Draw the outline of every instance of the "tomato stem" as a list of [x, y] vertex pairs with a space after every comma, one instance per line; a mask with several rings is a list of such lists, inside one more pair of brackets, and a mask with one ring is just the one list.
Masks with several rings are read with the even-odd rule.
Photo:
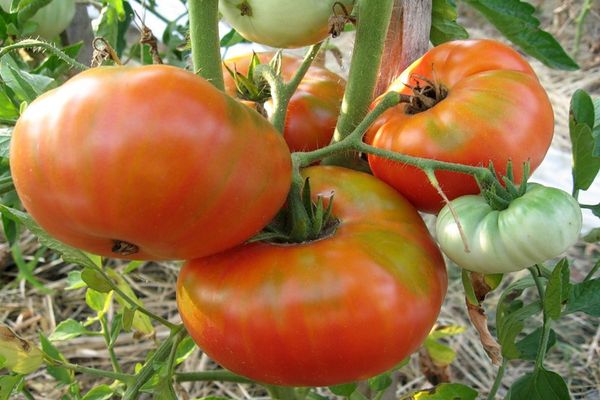
[[536, 370], [542, 369], [545, 356], [548, 345], [551, 321], [547, 314], [545, 302], [545, 290], [541, 280], [540, 273], [542, 266], [537, 265], [532, 267], [528, 268], [535, 283], [539, 296], [543, 314], [542, 337], [539, 344], [535, 365]]
[[236, 383], [255, 383], [250, 379], [233, 373], [227, 370], [221, 369], [223, 370], [214, 370], [197, 372], [181, 373], [175, 373], [175, 380], [178, 382], [207, 381], [235, 382]]
[[218, 28], [219, 19], [218, 0], [197, 0], [188, 2], [190, 34], [194, 72], [207, 80], [220, 90], [224, 90], [224, 81], [221, 63], [220, 42]]
[[487, 400], [494, 400], [503, 378], [506, 367], [509, 361], [505, 358], [503, 358], [502, 362], [498, 369], [493, 385], [489, 393], [488, 392]]
[[[352, 57], [347, 85], [342, 104], [341, 114], [338, 120], [332, 143], [339, 142], [351, 134], [367, 114], [373, 97], [381, 62], [381, 58], [394, 3], [394, 0], [381, 0], [377, 1], [363, 0], [358, 0], [356, 6], [358, 19], [355, 44]], [[337, 154], [333, 154], [322, 160], [324, 164], [353, 166], [361, 163], [356, 152], [347, 151]]]
[[0, 59], [6, 54], [13, 50], [25, 48], [41, 48], [54, 55], [65, 62], [72, 67], [83, 71], [89, 68], [85, 65], [70, 57], [65, 53], [52, 44], [40, 40], [26, 39], [14, 44], [3, 47], [0, 50]]

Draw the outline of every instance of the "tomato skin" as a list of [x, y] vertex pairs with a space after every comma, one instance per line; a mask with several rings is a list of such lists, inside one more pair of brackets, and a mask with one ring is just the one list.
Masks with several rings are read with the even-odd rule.
[[582, 227], [582, 214], [578, 202], [567, 193], [559, 189], [530, 183], [524, 195], [512, 201], [507, 209], [499, 211], [492, 209], [482, 196], [468, 195], [456, 199], [450, 203], [457, 214], [470, 251], [466, 252], [455, 221], [447, 205], [439, 213], [436, 225], [437, 239], [444, 253], [461, 267], [471, 271], [487, 274], [514, 272], [548, 260], [563, 253], [577, 241]]
[[[15, 185], [24, 206], [36, 221], [53, 236], [69, 244], [103, 256], [133, 259], [184, 259], [207, 255], [232, 247], [246, 240], [268, 223], [285, 201], [291, 178], [290, 152], [280, 134], [261, 116], [218, 90], [201, 78], [180, 68], [154, 65], [139, 67], [106, 67], [91, 69], [78, 75], [60, 87], [43, 95], [30, 104], [16, 124], [11, 145], [10, 164]], [[139, 246], [139, 252], [129, 255], [117, 254], [112, 251], [115, 239]]]
[[[309, 69], [290, 100], [288, 107], [284, 132], [284, 137], [291, 151], [311, 151], [325, 146], [329, 144], [334, 133], [345, 89], [345, 80], [338, 75], [324, 68], [313, 65]], [[282, 76], [287, 82], [291, 79], [302, 63], [302, 59], [289, 55], [282, 55]], [[247, 54], [229, 59], [224, 62], [231, 70], [235, 70], [243, 75], [247, 74], [252, 54]], [[236, 88], [234, 80], [228, 72], [224, 71], [226, 93], [236, 96]], [[266, 65], [275, 54], [269, 52], [256, 54], [261, 62]], [[274, 111], [272, 100], [268, 100], [264, 105], [269, 117]]]
[[331, 236], [309, 243], [280, 245], [264, 243], [247, 244], [220, 254], [187, 262], [180, 272], [177, 287], [177, 298], [180, 314], [186, 327], [200, 348], [224, 367], [263, 383], [298, 386], [325, 386], [363, 379], [390, 369], [418, 348], [434, 324], [447, 289], [447, 278], [443, 259], [416, 210], [390, 187], [370, 175], [337, 167], [315, 166], [303, 171], [309, 177], [313, 195], [328, 198], [334, 193], [333, 213], [342, 222]]
[[[75, 12], [75, 0], [52, 0], [49, 4], [41, 8], [30, 20], [39, 24], [34, 33], [35, 34], [48, 39], [53, 39], [67, 28], [73, 19]], [[11, 6], [12, 0], [0, 0], [0, 7], [8, 12]]]
[[[344, 5], [350, 13], [355, 0], [219, 0], [219, 10], [228, 23], [247, 40], [277, 48], [295, 48], [315, 44], [325, 39], [329, 34], [329, 17], [334, 15], [333, 7], [336, 1]], [[337, 14], [342, 13], [336, 8]]]
[[[517, 182], [522, 178], [522, 164], [529, 159], [532, 171], [541, 163], [551, 143], [554, 127], [553, 109], [547, 96], [528, 64], [518, 53], [506, 46], [490, 40], [467, 40], [446, 43], [433, 49], [414, 63], [390, 86], [389, 90], [409, 94], [411, 90], [406, 84], [414, 85], [413, 75], [435, 79], [449, 90], [448, 96], [429, 110], [412, 115], [406, 114], [406, 105], [402, 104], [385, 112], [367, 132], [365, 140], [374, 146], [414, 156], [470, 165], [485, 166], [492, 162], [499, 175], [505, 175], [508, 160], [512, 159]], [[443, 207], [443, 201], [421, 170], [369, 155], [369, 163], [375, 175], [394, 187], [405, 196], [421, 211], [436, 213]], [[451, 199], [467, 194], [479, 193], [479, 189], [474, 179], [467, 175], [439, 170], [436, 175], [446, 195]]]

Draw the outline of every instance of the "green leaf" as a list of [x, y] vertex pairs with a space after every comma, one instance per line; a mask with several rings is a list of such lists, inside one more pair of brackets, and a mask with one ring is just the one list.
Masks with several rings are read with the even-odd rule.
[[[9, 159], [10, 144], [12, 135], [13, 128], [0, 128], [0, 157], [2, 158]], [[1, 105], [0, 103], [0, 114], [1, 112]], [[0, 118], [2, 118], [1, 113]]]
[[593, 155], [596, 157], [600, 157], [600, 97], [596, 97], [593, 101], [595, 113], [595, 119], [592, 133], [594, 138], [594, 146]]
[[117, 13], [119, 20], [123, 20], [125, 17], [125, 10], [123, 2], [123, 0], [106, 0], [106, 3], [113, 7]]
[[39, 348], [32, 342], [21, 338], [14, 333], [11, 329], [4, 325], [0, 325], [0, 355], [4, 361], [4, 367], [13, 372], [20, 374], [28, 374], [37, 370], [42, 365], [43, 355]]
[[95, 268], [85, 267], [81, 273], [81, 278], [88, 286], [96, 291], [103, 293], [107, 293], [112, 290], [112, 286], [110, 281], [99, 271]]
[[[540, 327], [515, 344], [520, 354], [518, 358], [524, 360], [528, 360], [532, 361], [536, 360], [537, 355], [540, 342], [542, 335], [543, 329]], [[551, 349], [556, 342], [556, 333], [551, 328], [547, 346], [547, 350]]]
[[244, 38], [236, 31], [232, 28], [228, 33], [223, 36], [220, 41], [220, 47], [230, 47], [240, 43], [247, 43], [248, 41]]
[[586, 124], [578, 124], [572, 123], [570, 126], [570, 135], [572, 144], [573, 160], [573, 172], [572, 170], [574, 190], [588, 190], [600, 170], [600, 157], [593, 156], [594, 140], [591, 129]]
[[561, 376], [553, 372], [544, 369], [540, 369], [531, 373], [529, 373], [514, 382], [504, 400], [565, 400], [571, 398], [566, 384]]
[[19, 110], [10, 97], [6, 90], [6, 85], [0, 83], [0, 122], [4, 121], [9, 122], [15, 122], [19, 116]]
[[123, 329], [123, 315], [122, 313], [118, 313], [113, 319], [111, 324], [110, 331], [110, 335], [109, 346], [113, 347], [115, 343]]
[[21, 375], [5, 375], [0, 377], [0, 400], [7, 400], [10, 398], [13, 391], [21, 382], [24, 376]]
[[[72, 371], [64, 367], [54, 366], [47, 366], [47, 372], [57, 380], [65, 385], [69, 385], [74, 379], [74, 375]], [[44, 335], [40, 333], [39, 337], [43, 352], [49, 357], [55, 360], [64, 362], [66, 360], [64, 356], [60, 352]]]
[[19, 67], [10, 56], [6, 55], [0, 59], [0, 77], [5, 83], [17, 96], [20, 101], [31, 102], [44, 92], [54, 83], [54, 79], [41, 75], [31, 74], [19, 68]]
[[94, 28], [96, 37], [102, 37], [110, 44], [113, 49], [117, 48], [119, 28], [119, 19], [117, 10], [112, 6], [108, 5], [103, 8], [99, 16], [92, 24]]
[[348, 384], [343, 384], [331, 386], [329, 388], [333, 394], [340, 396], [348, 397], [349, 396], [356, 391], [357, 387], [358, 387], [356, 383], [346, 383]]
[[10, 218], [22, 224], [26, 227], [36, 236], [37, 236], [41, 244], [61, 254], [62, 257], [65, 262], [77, 264], [86, 267], [96, 268], [96, 264], [83, 252], [65, 244], [53, 238], [46, 232], [27, 214], [21, 211], [0, 204], [0, 212]]
[[93, 388], [84, 395], [81, 400], [107, 400], [111, 399], [114, 393], [110, 386], [106, 385], [100, 385]]
[[123, 328], [126, 332], [130, 332], [131, 331], [133, 322], [136, 312], [135, 310], [129, 307], [124, 307], [123, 310]]
[[600, 278], [596, 278], [579, 283], [573, 285], [567, 305], [564, 311], [564, 314], [568, 314], [576, 312], [583, 312], [592, 316], [600, 317]]
[[434, 46], [441, 44], [448, 41], [460, 39], [465, 39], [469, 37], [468, 32], [461, 25], [457, 23], [457, 18], [458, 14], [456, 8], [455, 0], [433, 0], [432, 7], [432, 21], [430, 35], [430, 39]]
[[465, 327], [456, 325], [450, 325], [446, 326], [443, 326], [436, 329], [429, 334], [428, 338], [436, 340], [441, 338], [455, 336], [463, 333], [466, 329]]
[[431, 339], [432, 338], [427, 338], [424, 343], [424, 346], [435, 363], [441, 365], [450, 365], [454, 360], [456, 356], [456, 352], [448, 346]]
[[480, 305], [479, 301], [477, 298], [471, 278], [470, 272], [464, 269], [461, 269], [461, 276], [464, 290], [466, 298], [469, 303], [473, 305]]
[[[547, 316], [554, 320], [560, 319], [563, 300], [568, 298], [569, 284], [569, 266], [565, 259], [556, 265], [547, 284], [546, 290], [543, 301], [545, 311]], [[564, 291], [568, 292], [563, 294]]]
[[176, 359], [175, 364], [177, 365], [181, 363], [187, 359], [194, 351], [197, 347], [191, 336], [187, 335], [179, 344], [176, 353]]
[[59, 341], [71, 339], [83, 335], [93, 335], [94, 333], [85, 328], [81, 323], [72, 319], [67, 319], [59, 324], [54, 331], [48, 338], [51, 341]]
[[379, 392], [385, 391], [389, 387], [392, 385], [393, 381], [391, 377], [391, 372], [386, 372], [368, 379], [368, 384], [370, 388], [374, 391]]
[[524, 306], [519, 300], [511, 303], [514, 307], [506, 314], [509, 314], [502, 319], [501, 318], [502, 324], [497, 327], [498, 331], [498, 340], [502, 347], [502, 355], [510, 360], [519, 358], [520, 354], [516, 346], [516, 337], [520, 334], [524, 327], [524, 322], [542, 311], [542, 306], [540, 301], [535, 302]]
[[[143, 307], [143, 302], [139, 300], [135, 293], [127, 281], [123, 277], [122, 275], [111, 269], [107, 270], [107, 272], [111, 279], [113, 279], [119, 289], [128, 297], [141, 307]], [[150, 318], [146, 315], [136, 311], [133, 317], [132, 325], [136, 330], [146, 334], [152, 333], [154, 329]], [[117, 293], [116, 292], [115, 298], [120, 305], [125, 308], [130, 308], [131, 306], [128, 302]]]
[[98, 318], [105, 314], [108, 310], [112, 299], [112, 292], [108, 293], [102, 293], [90, 288], [88, 288], [86, 292], [86, 304], [92, 309], [98, 313]]
[[534, 57], [551, 68], [567, 70], [574, 70], [580, 68], [577, 64], [564, 50], [552, 35], [539, 28], [540, 22], [534, 15], [535, 9], [531, 4], [518, 0], [462, 0], [478, 11], [506, 37], [521, 48], [524, 52]]
[[570, 114], [574, 119], [577, 124], [583, 123], [588, 126], [592, 129], [594, 127], [596, 118], [595, 113], [594, 104], [589, 94], [583, 90], [579, 89], [574, 92], [574, 93], [571, 99], [570, 106]]
[[478, 395], [477, 391], [465, 385], [459, 384], [445, 383], [437, 386], [431, 389], [414, 392], [399, 399], [402, 400], [467, 400], [476, 400]]
[[589, 243], [594, 243], [600, 241], [600, 228], [594, 228], [583, 237], [583, 240]]
[[67, 290], [72, 290], [82, 288], [87, 286], [86, 283], [82, 280], [81, 275], [81, 271], [71, 271], [68, 273], [67, 280], [68, 286], [64, 289]]

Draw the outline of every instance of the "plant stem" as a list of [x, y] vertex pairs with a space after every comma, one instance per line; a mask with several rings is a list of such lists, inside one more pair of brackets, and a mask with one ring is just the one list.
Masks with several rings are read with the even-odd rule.
[[[339, 142], [352, 133], [367, 114], [372, 100], [381, 62], [381, 57], [392, 12], [394, 0], [357, 0], [358, 20], [355, 45], [353, 52], [347, 85], [342, 104], [341, 112], [333, 138], [333, 143]], [[359, 164], [358, 154], [350, 152], [345, 152], [328, 157], [323, 160], [323, 164], [344, 165], [354, 165]]]
[[194, 0], [188, 2], [191, 47], [194, 72], [206, 79], [219, 89], [224, 91], [224, 82], [221, 62], [220, 45], [218, 27], [219, 18], [218, 5], [218, 0]]
[[583, 31], [584, 23], [592, 7], [592, 0], [585, 0], [579, 13], [575, 20], [576, 24], [575, 45], [573, 53], [576, 58], [579, 53], [580, 47]]
[[538, 370], [543, 368], [543, 363], [546, 353], [548, 343], [549, 339], [550, 329], [550, 320], [547, 315], [545, 303], [544, 299], [545, 297], [545, 290], [538, 273], [538, 268], [534, 267], [528, 268], [532, 276], [538, 291], [539, 296], [542, 307], [543, 315], [542, 338], [541, 338], [535, 363], [535, 369]]
[[264, 385], [268, 392], [272, 400], [296, 400], [296, 393], [293, 387], [288, 387], [269, 385]]
[[501, 384], [504, 373], [508, 362], [506, 358], [503, 358], [501, 365], [500, 365], [498, 370], [492, 387], [487, 397], [487, 400], [494, 400], [497, 392]]
[[146, 382], [156, 373], [157, 373], [156, 364], [165, 360], [169, 355], [174, 341], [181, 340], [187, 333], [181, 324], [171, 331], [169, 336], [159, 347], [151, 357], [145, 364], [136, 376], [133, 385], [129, 385], [125, 393], [122, 398], [124, 400], [133, 400], [137, 398], [139, 391]]
[[51, 365], [56, 365], [62, 367], [81, 373], [120, 381], [126, 383], [130, 383], [134, 381], [134, 376], [132, 375], [110, 371], [102, 370], [94, 368], [86, 367], [71, 363], [53, 359], [49, 361]]
[[106, 342], [112, 366], [114, 371], [118, 373], [122, 373], [122, 369], [116, 356], [113, 345], [109, 342], [111, 341], [107, 318], [105, 314], [100, 318], [100, 322], [102, 329], [102, 333]]
[[227, 370], [214, 370], [212, 371], [191, 372], [187, 373], [179, 373], [175, 374], [175, 380], [178, 382], [205, 381], [222, 381], [240, 383], [254, 383], [254, 381], [242, 376], [233, 373]]
[[40, 40], [26, 39], [16, 43], [0, 48], [0, 58], [6, 54], [13, 50], [25, 48], [41, 48], [56, 56], [60, 59], [64, 61], [69, 65], [80, 70], [85, 70], [89, 68], [89, 67], [85, 65], [70, 57], [62, 51], [55, 46], [49, 43]]
[[274, 110], [275, 110], [271, 116], [271, 123], [279, 132], [283, 133], [288, 106], [290, 100], [309, 68], [321, 47], [322, 43], [319, 43], [312, 46], [306, 54], [302, 63], [291, 80], [287, 83], [269, 66], [261, 66], [257, 71], [268, 83], [270, 87]]

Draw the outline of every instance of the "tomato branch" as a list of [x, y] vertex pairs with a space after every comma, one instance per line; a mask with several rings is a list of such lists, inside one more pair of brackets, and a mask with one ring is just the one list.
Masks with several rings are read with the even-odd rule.
[[542, 307], [543, 314], [542, 337], [539, 344], [535, 365], [535, 369], [538, 370], [543, 368], [543, 363], [548, 345], [550, 330], [550, 324], [551, 320], [548, 316], [544, 299], [545, 297], [545, 290], [540, 277], [540, 273], [537, 265], [532, 267], [528, 268], [536, 285]]
[[196, 0], [188, 2], [191, 47], [194, 72], [206, 79], [219, 89], [224, 91], [224, 83], [220, 51], [220, 42], [218, 28], [219, 19], [218, 0]]
[[29, 48], [40, 48], [54, 55], [72, 67], [81, 70], [85, 70], [89, 68], [89, 67], [70, 57], [65, 53], [52, 44], [46, 42], [41, 40], [26, 39], [16, 43], [0, 48], [0, 58], [11, 51], [18, 49]]
[[98, 377], [111, 379], [120, 381], [126, 384], [129, 384], [133, 382], [135, 378], [133, 375], [103, 370], [95, 368], [86, 367], [75, 364], [54, 359], [54, 358], [45, 357], [45, 361], [52, 366], [64, 367], [73, 371]]
[[493, 400], [496, 398], [496, 394], [501, 384], [505, 371], [508, 361], [505, 357], [503, 360], [497, 372], [492, 388], [491, 388], [489, 394], [488, 392], [487, 400]]
[[212, 371], [207, 371], [184, 373], [175, 373], [175, 380], [178, 382], [207, 381], [220, 381], [224, 382], [245, 383], [254, 383], [254, 381], [242, 376], [233, 373], [227, 370], [210, 370]]
[[[358, 13], [358, 20], [355, 45], [353, 52], [347, 85], [342, 104], [341, 114], [338, 120], [332, 143], [339, 142], [351, 134], [367, 114], [370, 106], [377, 81], [381, 59], [394, 2], [393, 0], [381, 0], [377, 1], [359, 0], [357, 5]], [[323, 160], [325, 164], [348, 165], [356, 165], [359, 161], [357, 153], [345, 152], [330, 156]]]

